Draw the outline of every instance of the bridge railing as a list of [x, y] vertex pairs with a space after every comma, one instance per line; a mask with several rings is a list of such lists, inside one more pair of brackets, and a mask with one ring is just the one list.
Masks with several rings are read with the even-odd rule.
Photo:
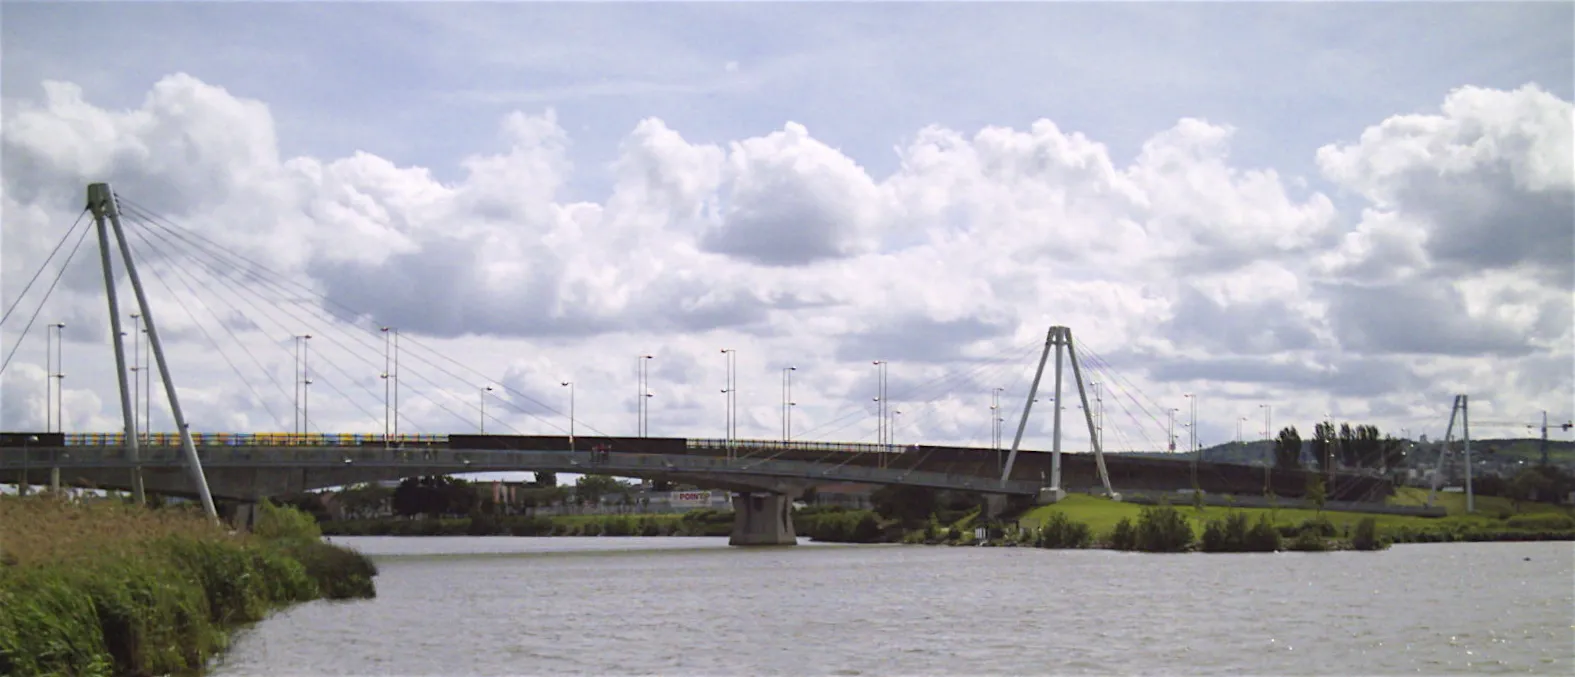
[[[905, 484], [943, 488], [1030, 494], [1039, 490], [1037, 482], [1011, 481], [1003, 485], [996, 479], [980, 476], [796, 460], [726, 458], [698, 455], [615, 453], [600, 451], [547, 451], [495, 450], [459, 451], [440, 448], [394, 449], [379, 447], [207, 447], [197, 448], [204, 465], [209, 468], [304, 468], [359, 467], [409, 468], [412, 473], [482, 471], [541, 471], [650, 476], [674, 475], [711, 476], [727, 481], [750, 478], [769, 478], [799, 482], [859, 482], [879, 484]], [[0, 449], [0, 469], [11, 471], [51, 467], [128, 468], [132, 465], [128, 449], [112, 446]], [[151, 447], [141, 452], [139, 464], [145, 467], [184, 467], [182, 452], [175, 447]]]
[[917, 445], [804, 441], [787, 441], [777, 440], [700, 438], [686, 440], [686, 447], [691, 450], [705, 450], [732, 449], [745, 452], [762, 451], [793, 451], [898, 454], [914, 449]]
[[[448, 442], [447, 434], [406, 434], [392, 435], [349, 433], [192, 433], [194, 446], [267, 447], [319, 447], [403, 445], [442, 445]], [[125, 433], [67, 433], [64, 442], [68, 446], [97, 447], [116, 447], [125, 445]], [[172, 432], [140, 433], [140, 445], [152, 447], [177, 447], [181, 445], [180, 434]]]

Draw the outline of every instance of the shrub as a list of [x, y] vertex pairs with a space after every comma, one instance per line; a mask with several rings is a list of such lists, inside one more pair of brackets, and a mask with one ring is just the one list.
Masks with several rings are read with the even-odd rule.
[[318, 521], [309, 514], [291, 507], [274, 505], [271, 501], [264, 500], [258, 507], [258, 514], [251, 531], [255, 537], [267, 541], [295, 544], [321, 541], [322, 533]]
[[1191, 525], [1181, 513], [1172, 506], [1163, 504], [1156, 506], [1148, 506], [1143, 508], [1136, 526], [1135, 541], [1135, 549], [1147, 552], [1183, 552], [1187, 550], [1195, 538]]
[[1136, 530], [1129, 518], [1122, 518], [1114, 527], [1109, 538], [1111, 548], [1119, 550], [1137, 550]]
[[1033, 543], [1036, 547], [1065, 549], [1070, 548], [1086, 548], [1093, 542], [1092, 531], [1086, 523], [1073, 521], [1063, 513], [1055, 512], [1050, 515], [1035, 533]]
[[1352, 547], [1357, 550], [1364, 551], [1382, 550], [1389, 546], [1388, 540], [1380, 537], [1377, 532], [1376, 521], [1373, 517], [1365, 517], [1358, 522], [1352, 537]]
[[1330, 538], [1335, 537], [1338, 533], [1337, 528], [1325, 517], [1319, 516], [1304, 521], [1300, 526], [1298, 533], [1306, 531], [1310, 531], [1323, 538]]
[[1282, 541], [1280, 533], [1274, 527], [1267, 515], [1260, 515], [1258, 520], [1247, 533], [1246, 550], [1252, 552], [1273, 552], [1282, 549]]
[[1569, 515], [1560, 513], [1536, 513], [1513, 516], [1506, 520], [1506, 526], [1516, 529], [1522, 529], [1538, 531], [1558, 531], [1575, 530], [1575, 519]]
[[798, 532], [818, 541], [852, 543], [875, 543], [884, 540], [881, 525], [876, 513], [870, 511], [843, 511], [839, 512], [828, 512], [804, 517], [795, 524]]
[[1301, 530], [1289, 544], [1288, 549], [1293, 551], [1310, 552], [1321, 552], [1329, 549], [1326, 539], [1314, 530]]

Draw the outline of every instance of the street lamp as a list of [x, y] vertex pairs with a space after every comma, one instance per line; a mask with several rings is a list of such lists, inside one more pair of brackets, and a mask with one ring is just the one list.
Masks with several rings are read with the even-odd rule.
[[390, 389], [392, 396], [392, 415], [385, 413], [385, 420], [390, 422], [385, 424], [385, 435], [391, 434], [397, 439], [399, 422], [398, 409], [398, 362], [399, 358], [398, 341], [398, 330], [384, 325], [380, 330], [385, 335], [385, 368], [382, 377], [385, 381], [385, 409], [389, 409]]
[[[66, 325], [62, 322], [51, 323], [46, 330], [46, 432], [55, 432], [54, 427], [58, 425], [60, 433], [64, 431], [63, 396], [63, 330]], [[52, 415], [50, 409], [50, 394], [54, 395], [55, 410]]]
[[295, 376], [296, 386], [296, 434], [303, 434], [308, 427], [308, 418], [309, 396], [307, 387], [311, 384], [308, 367], [309, 346], [306, 342], [313, 337], [309, 334], [291, 336], [295, 343], [297, 372]]
[[652, 395], [649, 390], [648, 383], [648, 361], [654, 359], [653, 355], [645, 354], [639, 356], [637, 364], [638, 387], [637, 398], [637, 436], [644, 437], [649, 434], [648, 423], [648, 413], [649, 407], [648, 400]]
[[1169, 451], [1173, 453], [1176, 451], [1176, 445], [1175, 422], [1176, 415], [1180, 410], [1177, 408], [1168, 408], [1169, 420]]
[[1197, 413], [1197, 397], [1191, 393], [1185, 393], [1184, 397], [1189, 401], [1189, 423], [1187, 427], [1189, 432], [1189, 450], [1192, 454], [1192, 482], [1195, 490], [1198, 486], [1198, 465], [1202, 451], [1198, 447], [1198, 440], [1196, 427]]
[[302, 432], [303, 436], [309, 433], [309, 396], [308, 392], [309, 386], [313, 384], [313, 380], [308, 378], [302, 381], [303, 404], [302, 415]]
[[871, 363], [877, 368], [877, 394], [874, 400], [877, 404], [877, 417], [878, 421], [877, 430], [877, 444], [887, 443], [886, 410], [888, 406], [886, 390], [886, 382], [887, 362], [883, 360], [876, 360]]
[[1243, 424], [1249, 419], [1243, 415], [1242, 417], [1238, 417], [1237, 424], [1237, 431], [1236, 442], [1239, 444], [1244, 444]]
[[574, 385], [572, 381], [563, 381], [561, 385], [569, 388], [570, 400], [569, 423], [569, 439], [571, 452], [574, 450], [575, 408]]
[[991, 447], [996, 453], [998, 467], [997, 472], [1004, 471], [1004, 457], [1001, 452], [1002, 440], [1001, 422], [1005, 419], [1000, 416], [1000, 396], [1005, 388], [995, 387], [992, 391], [992, 402], [990, 407]]
[[133, 321], [133, 349], [132, 353], [133, 365], [129, 370], [133, 377], [132, 400], [133, 400], [132, 413], [133, 423], [137, 430], [137, 439], [140, 448], [142, 439], [142, 434], [146, 432], [139, 423], [138, 419], [141, 408], [141, 373], [143, 369], [141, 359], [141, 347], [140, 336], [142, 332], [140, 327], [142, 314], [138, 313], [131, 313], [130, 317]]
[[1272, 406], [1266, 402], [1258, 405], [1259, 408], [1264, 410], [1265, 423], [1264, 424], [1264, 439], [1267, 441], [1272, 441], [1272, 435], [1271, 414]]
[[[141, 429], [145, 435], [144, 439], [151, 442], [151, 389], [156, 375], [150, 370], [154, 368], [153, 364], [152, 347], [153, 343], [151, 339], [142, 344], [143, 352], [142, 368], [144, 372], [147, 372], [148, 378], [142, 380], [143, 389], [142, 406], [143, 425]], [[148, 336], [149, 330], [145, 326], [140, 333]]]
[[480, 397], [480, 421], [479, 432], [483, 435], [485, 432], [485, 421], [486, 417], [485, 410], [486, 394], [494, 389], [490, 386], [483, 386], [479, 393]]
[[724, 349], [720, 350], [726, 363], [726, 386], [720, 391], [724, 394], [726, 413], [725, 437], [728, 459], [732, 457], [732, 450], [736, 429], [736, 349]]
[[792, 373], [796, 371], [796, 367], [790, 366], [782, 369], [783, 378], [782, 409], [783, 442], [791, 442], [791, 411], [794, 404], [792, 396]]

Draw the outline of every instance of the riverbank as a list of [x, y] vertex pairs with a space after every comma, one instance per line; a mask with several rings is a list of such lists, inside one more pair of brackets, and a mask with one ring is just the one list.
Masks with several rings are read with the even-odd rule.
[[[1214, 548], [1220, 551], [1283, 549], [1318, 550], [1354, 549], [1359, 529], [1371, 529], [1363, 544], [1424, 542], [1575, 540], [1575, 520], [1566, 509], [1545, 504], [1524, 504], [1516, 511], [1489, 503], [1495, 513], [1463, 514], [1463, 506], [1448, 506], [1453, 514], [1443, 518], [1371, 513], [1325, 512], [1295, 508], [1251, 508], [1175, 506], [1169, 510], [1171, 534], [1162, 549], [1204, 549], [1211, 524], [1215, 526]], [[795, 511], [793, 518], [797, 534], [818, 541], [846, 543], [890, 543], [970, 545], [1038, 545], [1042, 547], [1095, 547], [1136, 550], [1135, 535], [1142, 532], [1142, 517], [1158, 508], [1074, 493], [1056, 504], [1036, 507], [993, 525], [981, 541], [976, 532], [977, 510], [955, 521], [905, 525], [870, 511], [817, 506]], [[733, 512], [706, 509], [679, 514], [543, 516], [485, 516], [427, 519], [390, 518], [323, 522], [324, 534], [352, 536], [488, 535], [539, 536], [727, 536], [731, 531]], [[1243, 539], [1256, 528], [1257, 535], [1249, 547]]]
[[0, 674], [122, 675], [187, 673], [200, 670], [228, 644], [230, 629], [260, 620], [282, 606], [321, 598], [346, 599], [374, 597], [375, 565], [357, 552], [324, 543], [312, 517], [290, 509], [265, 506], [252, 534], [234, 533], [186, 507], [147, 509], [108, 499], [70, 499], [43, 495], [31, 497], [0, 496]]

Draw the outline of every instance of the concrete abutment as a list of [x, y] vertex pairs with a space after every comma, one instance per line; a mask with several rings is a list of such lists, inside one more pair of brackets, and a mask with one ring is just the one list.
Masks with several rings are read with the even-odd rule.
[[797, 545], [797, 540], [791, 517], [792, 499], [785, 494], [766, 492], [740, 492], [733, 495], [734, 524], [729, 543], [733, 546], [758, 546]]

